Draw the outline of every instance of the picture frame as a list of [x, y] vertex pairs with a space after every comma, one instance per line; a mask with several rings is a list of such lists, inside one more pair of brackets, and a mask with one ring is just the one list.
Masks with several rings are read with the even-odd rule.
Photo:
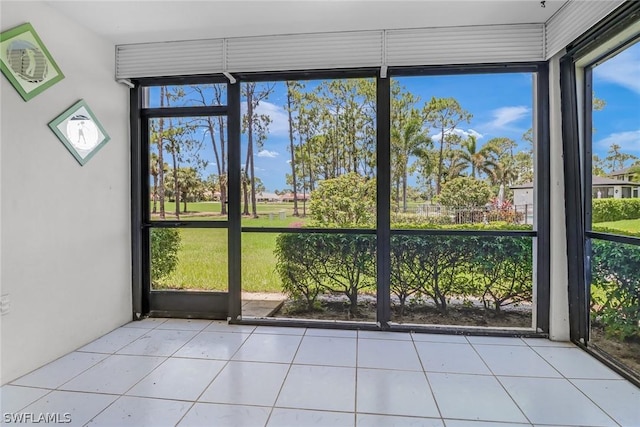
[[28, 101], [63, 79], [64, 75], [50, 54], [42, 41], [30, 23], [27, 23], [0, 33], [0, 68], [2, 72], [25, 101]]
[[93, 112], [84, 100], [80, 100], [70, 107], [49, 123], [49, 126], [52, 130], [82, 167], [111, 139]]

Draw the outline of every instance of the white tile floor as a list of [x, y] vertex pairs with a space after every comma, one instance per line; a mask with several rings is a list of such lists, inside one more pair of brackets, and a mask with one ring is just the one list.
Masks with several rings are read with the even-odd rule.
[[489, 427], [528, 426], [640, 426], [640, 390], [576, 347], [540, 339], [501, 338], [269, 327], [233, 326], [211, 321], [150, 319], [129, 324], [1, 388], [0, 397], [4, 423], [8, 414], [69, 414], [73, 426], [291, 426], [367, 427], [374, 426]]

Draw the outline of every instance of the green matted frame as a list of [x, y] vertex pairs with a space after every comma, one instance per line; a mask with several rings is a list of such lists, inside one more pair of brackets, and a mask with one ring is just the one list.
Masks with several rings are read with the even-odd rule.
[[49, 123], [49, 126], [56, 135], [78, 162], [83, 167], [96, 153], [101, 148], [111, 139], [90, 108], [84, 100], [80, 100]]
[[26, 102], [64, 78], [63, 74], [30, 23], [26, 23], [4, 32], [0, 33], [0, 67], [3, 73]]

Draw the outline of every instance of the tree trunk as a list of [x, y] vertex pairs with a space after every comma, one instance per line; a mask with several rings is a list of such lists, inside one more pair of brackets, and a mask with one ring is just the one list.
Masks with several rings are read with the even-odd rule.
[[157, 201], [158, 181], [158, 175], [157, 173], [153, 175], [153, 203], [152, 212], [154, 215], [157, 211]]
[[175, 208], [175, 212], [176, 220], [180, 220], [180, 187], [178, 178], [177, 161], [176, 155], [175, 151], [172, 151], [173, 170], [174, 188]]
[[436, 183], [436, 195], [439, 195], [441, 191], [441, 184], [443, 164], [444, 159], [443, 158], [444, 141], [445, 135], [444, 128], [442, 128], [441, 135], [440, 146], [439, 150], [438, 171]]
[[406, 166], [403, 171], [402, 184], [402, 192], [403, 208], [403, 212], [406, 213], [407, 211], [407, 175]]
[[[159, 125], [157, 146], [158, 146], [158, 186], [159, 189], [158, 196], [160, 207], [160, 219], [165, 220], [165, 191], [164, 168], [163, 150], [164, 142], [164, 119], [159, 117]], [[160, 107], [164, 107], [164, 102], [166, 87], [161, 85], [160, 92]]]
[[295, 162], [295, 151], [293, 135], [293, 121], [291, 109], [292, 109], [291, 94], [291, 82], [287, 81], [287, 104], [289, 127], [289, 135], [290, 143], [291, 161], [292, 177], [293, 187], [294, 207], [293, 216], [299, 216], [298, 208], [297, 195], [297, 184]]

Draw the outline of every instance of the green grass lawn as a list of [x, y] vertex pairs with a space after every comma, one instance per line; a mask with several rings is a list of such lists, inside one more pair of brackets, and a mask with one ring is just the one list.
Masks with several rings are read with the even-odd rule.
[[[227, 229], [180, 229], [181, 245], [178, 266], [170, 275], [161, 281], [164, 288], [194, 289], [224, 291], [228, 289]], [[276, 259], [274, 253], [277, 234], [267, 233], [242, 233], [242, 290], [250, 292], [281, 292], [280, 280], [275, 271]]]
[[624, 231], [633, 232], [640, 232], [640, 219], [634, 219], [632, 220], [624, 220], [609, 222], [605, 222], [594, 224], [592, 225], [596, 226], [600, 226]]

